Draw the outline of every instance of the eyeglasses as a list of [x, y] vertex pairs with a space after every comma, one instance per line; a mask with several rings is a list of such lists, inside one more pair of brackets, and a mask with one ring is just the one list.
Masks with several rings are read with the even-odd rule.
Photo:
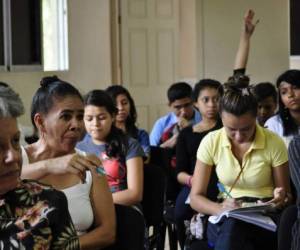
[[173, 108], [177, 110], [179, 110], [183, 108], [187, 108], [191, 106], [192, 104], [192, 102], [188, 102], [188, 103], [178, 105], [174, 105]]

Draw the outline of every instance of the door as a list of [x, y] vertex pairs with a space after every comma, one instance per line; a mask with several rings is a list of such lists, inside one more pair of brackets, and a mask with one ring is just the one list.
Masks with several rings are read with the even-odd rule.
[[138, 115], [138, 126], [145, 129], [150, 132], [155, 121], [159, 117], [169, 111], [166, 93], [168, 87], [178, 79], [178, 65], [179, 13], [179, 0], [120, 0], [121, 26], [121, 69], [123, 85], [130, 91], [136, 103]]

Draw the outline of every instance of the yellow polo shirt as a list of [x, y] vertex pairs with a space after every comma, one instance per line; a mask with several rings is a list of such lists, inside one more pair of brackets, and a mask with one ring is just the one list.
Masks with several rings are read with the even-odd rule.
[[277, 135], [271, 131], [260, 126], [256, 125], [255, 137], [249, 149], [245, 154], [241, 166], [231, 151], [231, 144], [227, 136], [224, 128], [211, 132], [203, 138], [197, 152], [197, 159], [206, 164], [211, 166], [216, 165], [216, 172], [220, 182], [224, 185], [227, 191], [229, 191], [240, 171], [241, 167], [244, 167], [243, 171], [237, 183], [231, 192], [232, 197], [236, 198], [245, 196], [250, 197], [264, 198], [273, 196], [273, 191], [274, 187], [272, 173], [272, 167], [280, 166], [288, 161], [288, 156], [286, 147], [282, 139]]

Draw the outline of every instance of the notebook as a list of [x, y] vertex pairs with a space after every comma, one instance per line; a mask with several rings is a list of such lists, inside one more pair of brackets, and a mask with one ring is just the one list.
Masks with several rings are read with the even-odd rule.
[[266, 212], [270, 211], [274, 211], [275, 207], [274, 204], [270, 203], [266, 204], [267, 203], [258, 204], [254, 203], [256, 204], [246, 205], [243, 207], [231, 210], [229, 210], [225, 211], [218, 215], [214, 215], [209, 217], [209, 222], [213, 223], [214, 224], [218, 223], [224, 216], [229, 217], [235, 218], [258, 226], [274, 232], [276, 231], [277, 227], [277, 226], [274, 222], [270, 217], [265, 215]]

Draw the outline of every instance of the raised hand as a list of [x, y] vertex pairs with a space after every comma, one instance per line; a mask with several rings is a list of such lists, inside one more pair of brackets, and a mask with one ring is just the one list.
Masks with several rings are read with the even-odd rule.
[[247, 35], [251, 36], [253, 33], [257, 24], [259, 23], [259, 19], [257, 19], [254, 23], [253, 21], [255, 13], [253, 10], [249, 9], [246, 13], [244, 17], [244, 30]]

